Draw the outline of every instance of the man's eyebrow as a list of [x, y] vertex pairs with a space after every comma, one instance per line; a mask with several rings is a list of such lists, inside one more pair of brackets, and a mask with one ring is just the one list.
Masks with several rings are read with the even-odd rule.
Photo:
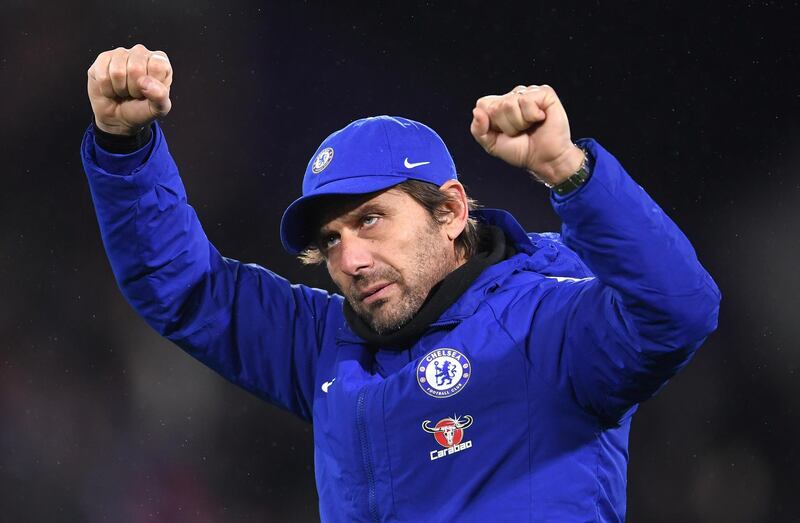
[[317, 235], [320, 240], [332, 232], [327, 226], [327, 224], [337, 220], [342, 220], [347, 223], [360, 218], [363, 215], [375, 213], [382, 214], [386, 212], [386, 207], [378, 202], [365, 202], [365, 203], [349, 211], [338, 217], [331, 220], [320, 226]]
[[377, 213], [386, 213], [386, 207], [378, 202], [366, 202], [366, 203], [347, 214], [348, 215], [355, 215], [362, 216], [366, 214]]

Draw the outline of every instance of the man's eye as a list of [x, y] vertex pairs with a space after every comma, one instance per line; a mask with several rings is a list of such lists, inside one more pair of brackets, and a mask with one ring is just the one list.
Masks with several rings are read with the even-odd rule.
[[323, 243], [325, 247], [325, 249], [329, 249], [336, 245], [339, 241], [339, 237], [336, 235], [332, 235], [325, 237]]
[[378, 221], [379, 217], [375, 215], [368, 215], [363, 218], [362, 219], [362, 223], [363, 225], [368, 226], [373, 225]]

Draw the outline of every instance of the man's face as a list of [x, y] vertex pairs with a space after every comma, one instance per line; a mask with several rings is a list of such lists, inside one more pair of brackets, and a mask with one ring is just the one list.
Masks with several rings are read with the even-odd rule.
[[442, 228], [418, 202], [401, 190], [389, 189], [371, 197], [363, 197], [328, 207], [320, 229], [318, 244], [326, 258], [329, 274], [356, 313], [375, 331], [382, 334], [394, 331], [406, 324], [417, 312], [427, 297], [432, 287], [458, 266], [452, 243]]

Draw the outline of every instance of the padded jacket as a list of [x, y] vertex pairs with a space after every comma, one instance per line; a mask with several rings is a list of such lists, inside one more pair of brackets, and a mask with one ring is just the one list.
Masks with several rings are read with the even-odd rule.
[[553, 207], [563, 222], [562, 234], [527, 234], [509, 213], [497, 209], [476, 212], [478, 220], [501, 227], [517, 253], [485, 270], [412, 347], [371, 349], [349, 328], [344, 318], [341, 296], [290, 282], [265, 268], [223, 257], [209, 241], [190, 204], [162, 131], [155, 123], [150, 145], [131, 155], [112, 155], [96, 146], [90, 128], [82, 143], [82, 156], [105, 248], [119, 286], [130, 304], [154, 329], [235, 384], [313, 423], [316, 480], [323, 522], [510, 521], [561, 522], [615, 522], [624, 520], [628, 435], [633, 411], [685, 365], [716, 325], [720, 293], [683, 233], [629, 176], [615, 158], [593, 140], [580, 141], [594, 159], [593, 175], [583, 187], [564, 197], [551, 196]]

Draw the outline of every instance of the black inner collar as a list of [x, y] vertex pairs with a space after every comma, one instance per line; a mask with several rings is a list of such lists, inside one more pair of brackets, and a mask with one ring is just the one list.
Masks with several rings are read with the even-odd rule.
[[404, 350], [418, 340], [431, 323], [435, 322], [445, 310], [455, 303], [481, 273], [488, 267], [515, 254], [514, 248], [507, 244], [504, 232], [496, 226], [482, 225], [480, 229], [480, 240], [479, 251], [464, 264], [452, 272], [430, 290], [428, 297], [414, 317], [406, 324], [394, 332], [381, 335], [372, 330], [355, 312], [346, 300], [344, 304], [344, 315], [351, 329], [369, 345], [375, 349], [380, 348]]

